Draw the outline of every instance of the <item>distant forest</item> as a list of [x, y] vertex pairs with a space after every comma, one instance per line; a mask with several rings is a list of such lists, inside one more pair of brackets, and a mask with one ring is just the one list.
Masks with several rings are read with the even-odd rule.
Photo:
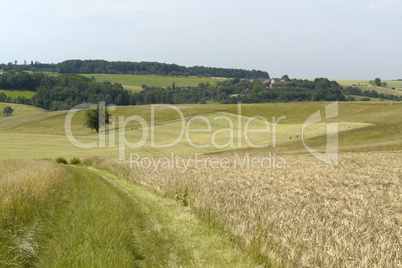
[[32, 105], [49, 110], [66, 110], [85, 102], [96, 103], [104, 101], [109, 104], [114, 103], [121, 105], [127, 103], [121, 99], [128, 97], [129, 92], [123, 89], [122, 85], [117, 83], [113, 84], [109, 82], [99, 83], [94, 82], [90, 79], [77, 74], [64, 74], [56, 76], [51, 76], [41, 73], [16, 72], [12, 71], [0, 75], [0, 89], [29, 90], [37, 93], [30, 99], [24, 97], [20, 97], [12, 99], [3, 93], [0, 93], [0, 101], [5, 102], [12, 102]]
[[96, 82], [78, 74], [63, 74], [55, 76], [42, 73], [18, 72], [10, 71], [0, 75], [0, 89], [29, 90], [37, 93], [30, 99], [23, 97], [13, 98], [7, 97], [4, 93], [0, 93], [0, 102], [12, 102], [32, 105], [49, 110], [66, 110], [85, 102], [96, 103], [104, 100], [106, 104], [127, 105], [158, 104], [192, 104], [199, 103], [204, 104], [210, 101], [226, 104], [241, 102], [248, 103], [291, 102], [314, 101], [351, 101], [355, 99], [350, 95], [356, 95], [395, 100], [402, 100], [401, 96], [379, 94], [374, 91], [362, 91], [357, 88], [343, 88], [337, 82], [322, 78], [318, 78], [313, 81], [293, 79], [281, 86], [270, 87], [259, 79], [229, 79], [225, 81], [218, 81], [215, 85], [200, 83], [195, 87], [176, 87], [174, 83], [170, 86], [165, 88], [142, 85], [143, 90], [139, 92], [134, 92], [124, 89], [121, 84], [106, 82]]
[[88, 74], [94, 73], [99, 74], [124, 74], [147, 75], [176, 76], [220, 77], [231, 78], [269, 78], [269, 74], [265, 71], [222, 68], [218, 68], [198, 66], [188, 67], [172, 64], [153, 62], [120, 62], [122, 61], [111, 62], [103, 60], [69, 60], [54, 64], [50, 64], [35, 62], [31, 61], [28, 65], [27, 61], [20, 65], [16, 60], [14, 63], [0, 64], [0, 68], [4, 71], [21, 71], [44, 72], [48, 72], [64, 74], [65, 73]]

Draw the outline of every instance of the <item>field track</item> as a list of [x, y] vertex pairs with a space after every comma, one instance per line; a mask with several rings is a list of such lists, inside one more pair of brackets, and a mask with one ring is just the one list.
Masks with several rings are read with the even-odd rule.
[[40, 244], [42, 250], [33, 265], [42, 267], [206, 267], [214, 266], [225, 267], [254, 267], [258, 266], [251, 258], [232, 246], [229, 239], [199, 220], [190, 213], [189, 209], [180, 205], [174, 201], [162, 198], [136, 185], [121, 179], [105, 171], [101, 171], [94, 168], [74, 167], [67, 167], [69, 177], [52, 224], [46, 229], [44, 237]]

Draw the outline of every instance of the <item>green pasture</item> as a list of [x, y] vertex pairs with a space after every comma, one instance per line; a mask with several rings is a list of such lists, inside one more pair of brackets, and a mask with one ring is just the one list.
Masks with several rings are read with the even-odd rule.
[[388, 81], [384, 81], [387, 83], [387, 87], [389, 88], [393, 88], [393, 87], [397, 90], [402, 90], [402, 81], [386, 80]]
[[[197, 153], [214, 153], [266, 145], [272, 148], [274, 139], [272, 133], [276, 133], [276, 144], [280, 145], [292, 141], [300, 141], [302, 137], [301, 132], [301, 124], [265, 124], [261, 119], [255, 119], [248, 125], [248, 129], [255, 130], [268, 130], [262, 133], [245, 132], [245, 125], [249, 118], [241, 117], [240, 127], [242, 131], [238, 131], [238, 119], [235, 115], [220, 113], [215, 113], [193, 119], [177, 120], [154, 125], [153, 138], [151, 132], [151, 124], [147, 129], [139, 126], [126, 129], [112, 129], [105, 133], [98, 135], [94, 133], [82, 136], [74, 135], [75, 139], [84, 144], [99, 142], [99, 138], [103, 138], [105, 142], [105, 148], [94, 147], [89, 149], [77, 147], [70, 143], [65, 135], [21, 133], [0, 133], [0, 146], [1, 150], [0, 157], [32, 159], [53, 158], [60, 156], [68, 158], [76, 156], [83, 158], [95, 156], [103, 158], [119, 158], [119, 149], [123, 148], [125, 152], [124, 156], [128, 158], [131, 153], [136, 153], [142, 157], [149, 157], [153, 156], [168, 157], [172, 154], [182, 156], [193, 156]], [[317, 124], [305, 129], [305, 137], [310, 138], [325, 135], [326, 124]], [[356, 128], [369, 126], [369, 124], [359, 123], [346, 123], [340, 123], [340, 131], [350, 130]], [[190, 131], [187, 136], [184, 130], [187, 126]], [[142, 144], [137, 148], [130, 148], [135, 144]], [[141, 143], [141, 139], [145, 137], [145, 142]], [[120, 141], [124, 147], [119, 147]]]
[[5, 107], [9, 106], [14, 110], [12, 114], [12, 116], [9, 116], [0, 121], [0, 125], [5, 121], [3, 120], [8, 120], [8, 122], [14, 121], [16, 117], [14, 116], [22, 115], [39, 114], [45, 112], [45, 110], [37, 107], [19, 104], [11, 103], [6, 103], [0, 102], [0, 118], [4, 117], [2, 112]]
[[4, 93], [7, 97], [16, 98], [20, 96], [21, 97], [25, 97], [29, 99], [33, 97], [35, 94], [36, 93], [31, 91], [11, 90], [4, 90], [0, 89], [0, 93]]
[[165, 87], [172, 86], [173, 82], [177, 87], [196, 86], [200, 83], [207, 83], [216, 84], [217, 81], [223, 81], [227, 79], [221, 78], [210, 78], [188, 77], [177, 77], [167, 76], [145, 75], [107, 74], [81, 74], [89, 78], [93, 76], [98, 82], [107, 81], [114, 83], [119, 83], [123, 85], [125, 89], [138, 90], [142, 90], [141, 85], [145, 84], [146, 86]]
[[[127, 159], [131, 153], [136, 153], [142, 157], [149, 156], [171, 156], [171, 153], [182, 156], [193, 156], [197, 153], [213, 153], [243, 149], [249, 150], [256, 146], [268, 145], [265, 150], [305, 151], [301, 141], [303, 124], [311, 114], [320, 109], [323, 120], [307, 127], [304, 133], [306, 139], [318, 148], [325, 147], [326, 141], [326, 123], [339, 122], [340, 149], [344, 151], [402, 149], [400, 134], [402, 130], [401, 118], [402, 104], [395, 102], [347, 102], [339, 103], [339, 117], [326, 121], [324, 109], [327, 102], [310, 103], [264, 104], [243, 104], [240, 108], [236, 105], [181, 105], [176, 107], [183, 113], [183, 117], [170, 106], [154, 106], [154, 125], [151, 124], [151, 106], [134, 106], [118, 107], [112, 114], [114, 124], [107, 126], [106, 132], [98, 134], [84, 126], [84, 111], [77, 112], [72, 118], [71, 132], [76, 140], [84, 144], [96, 142], [100, 139], [105, 141], [104, 148], [95, 147], [90, 149], [76, 147], [67, 139], [64, 127], [67, 111], [49, 112], [38, 111], [30, 114], [0, 118], [0, 158], [14, 158], [37, 159], [61, 157], [78, 157], [83, 158], [97, 156], [104, 158], [119, 158], [119, 144], [122, 144]], [[251, 130], [265, 129], [268, 131], [257, 133]], [[246, 123], [251, 131], [245, 133]], [[143, 125], [139, 123], [139, 118], [143, 119]], [[253, 119], [254, 115], [263, 117]], [[129, 116], [138, 116], [131, 120]], [[154, 136], [150, 135], [153, 130]], [[261, 119], [266, 118], [267, 122]], [[135, 146], [139, 148], [129, 148]]]
[[[379, 87], [371, 85], [369, 80], [358, 80], [338, 79], [330, 79], [336, 81], [342, 86], [345, 87], [357, 87], [364, 91], [369, 91], [374, 90], [378, 92], [378, 93], [389, 94], [393, 95], [402, 96], [402, 81], [382, 80], [382, 82], [386, 82], [388, 86], [384, 87]], [[391, 89], [394, 88], [396, 89]]]
[[329, 79], [335, 81], [342, 86], [360, 86], [375, 87], [371, 85], [369, 80], [364, 80], [346, 79]]

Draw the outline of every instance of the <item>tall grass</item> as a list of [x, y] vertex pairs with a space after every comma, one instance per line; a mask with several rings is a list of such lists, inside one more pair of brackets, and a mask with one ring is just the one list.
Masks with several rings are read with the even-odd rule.
[[[349, 153], [341, 154], [341, 165], [334, 169], [306, 155], [286, 155], [286, 169], [224, 169], [202, 168], [191, 168], [184, 173], [178, 169], [158, 169], [157, 171], [140, 169], [129, 170], [128, 163], [109, 160], [103, 163], [109, 169], [174, 199], [184, 200], [188, 205], [202, 217], [215, 224], [222, 225], [236, 237], [239, 244], [254, 253], [285, 267], [399, 267], [402, 263], [401, 249], [402, 245], [402, 238], [401, 153]], [[221, 157], [231, 157], [226, 154]]]
[[52, 195], [61, 184], [65, 176], [65, 170], [57, 164], [45, 161], [0, 160], [0, 262], [0, 266], [4, 267], [17, 266], [25, 264], [36, 254], [37, 250], [36, 238], [40, 232], [40, 227], [37, 220], [46, 213], [46, 207]]
[[42, 244], [43, 248], [33, 267], [166, 267], [258, 267], [252, 258], [233, 246], [228, 239], [196, 218], [185, 208], [168, 199], [162, 198], [139, 186], [112, 175], [107, 172], [73, 166], [66, 166], [69, 176], [60, 193], [66, 201], [62, 203], [55, 213], [52, 222], [45, 232], [46, 242]]

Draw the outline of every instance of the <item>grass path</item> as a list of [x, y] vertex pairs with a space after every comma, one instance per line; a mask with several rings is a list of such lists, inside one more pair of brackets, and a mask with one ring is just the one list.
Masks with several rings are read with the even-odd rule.
[[121, 179], [105, 171], [101, 171], [93, 168], [75, 167], [67, 167], [70, 177], [62, 193], [57, 211], [54, 216], [56, 220], [50, 223], [40, 244], [42, 251], [32, 265], [42, 267], [254, 267], [258, 266], [250, 256], [244, 254], [240, 249], [234, 247], [228, 238], [191, 214], [188, 208], [182, 206], [174, 201], [162, 198], [141, 187]]

